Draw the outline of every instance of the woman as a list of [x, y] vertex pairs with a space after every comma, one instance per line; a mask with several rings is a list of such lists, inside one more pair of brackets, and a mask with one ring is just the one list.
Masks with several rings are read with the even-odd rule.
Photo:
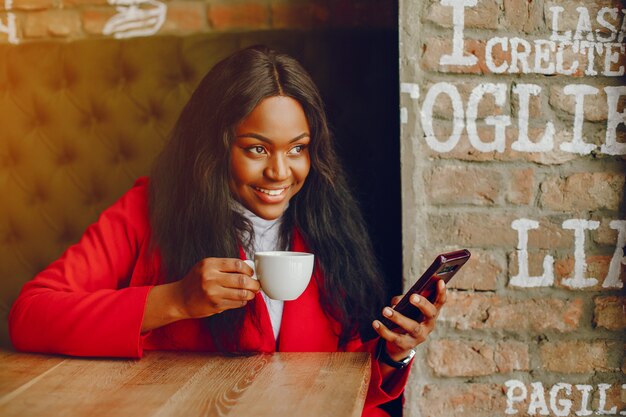
[[[441, 282], [435, 304], [415, 295], [413, 301], [427, 319], [420, 324], [385, 307], [382, 312], [401, 327], [393, 332], [376, 319], [384, 302], [382, 281], [359, 209], [349, 190], [332, 145], [320, 94], [309, 76], [295, 60], [263, 47], [250, 47], [222, 60], [206, 75], [183, 110], [167, 144], [155, 163], [149, 180], [143, 178], [90, 227], [79, 242], [26, 285], [10, 311], [10, 334], [18, 350], [85, 356], [117, 356], [140, 357], [144, 349], [171, 349], [234, 352], [312, 351], [363, 350], [376, 354], [364, 415], [385, 415], [377, 406], [401, 395], [415, 347], [433, 330], [437, 314], [445, 300], [445, 289]], [[253, 270], [241, 260], [260, 250], [290, 249], [315, 253], [317, 263], [309, 286], [297, 300], [284, 302], [268, 299], [252, 276]], [[380, 337], [362, 343], [360, 334], [371, 325]]]

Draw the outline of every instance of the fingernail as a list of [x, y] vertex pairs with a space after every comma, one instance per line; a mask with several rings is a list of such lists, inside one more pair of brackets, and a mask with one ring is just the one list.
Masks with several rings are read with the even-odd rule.
[[376, 329], [379, 329], [380, 327], [380, 323], [378, 321], [374, 321], [373, 323], [373, 327]]
[[418, 304], [420, 303], [420, 297], [417, 295], [413, 295], [412, 300], [413, 303]]
[[383, 315], [387, 317], [391, 317], [393, 315], [393, 311], [390, 308], [386, 307], [385, 307], [383, 311]]

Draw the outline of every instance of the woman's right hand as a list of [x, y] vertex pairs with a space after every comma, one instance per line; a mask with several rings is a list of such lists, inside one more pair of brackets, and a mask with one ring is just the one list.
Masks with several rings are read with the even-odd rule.
[[219, 313], [225, 310], [243, 307], [248, 301], [252, 300], [260, 289], [260, 285], [258, 281], [252, 278], [254, 272], [252, 268], [240, 259], [228, 258], [206, 258], [197, 263], [178, 284], [181, 313], [187, 318], [200, 318]]
[[248, 301], [253, 299], [260, 288], [260, 284], [252, 278], [253, 272], [252, 268], [240, 259], [228, 258], [207, 258], [198, 262], [187, 274], [184, 278], [178, 281], [153, 287], [150, 291], [147, 298], [141, 330], [142, 333], [182, 319], [199, 318], [207, 317], [225, 310], [243, 307]]

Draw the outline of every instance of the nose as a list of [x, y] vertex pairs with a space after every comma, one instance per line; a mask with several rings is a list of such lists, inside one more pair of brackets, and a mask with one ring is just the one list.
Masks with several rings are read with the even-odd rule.
[[276, 154], [269, 157], [268, 163], [264, 171], [264, 175], [268, 178], [274, 181], [282, 181], [288, 178], [290, 170], [289, 163], [285, 155]]

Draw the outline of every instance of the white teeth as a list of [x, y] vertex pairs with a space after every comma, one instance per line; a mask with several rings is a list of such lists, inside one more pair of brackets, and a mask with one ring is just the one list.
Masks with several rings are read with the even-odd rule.
[[267, 189], [263, 189], [258, 187], [255, 187], [255, 189], [268, 195], [273, 196], [277, 196], [281, 194], [285, 189], [284, 188], [271, 190]]

